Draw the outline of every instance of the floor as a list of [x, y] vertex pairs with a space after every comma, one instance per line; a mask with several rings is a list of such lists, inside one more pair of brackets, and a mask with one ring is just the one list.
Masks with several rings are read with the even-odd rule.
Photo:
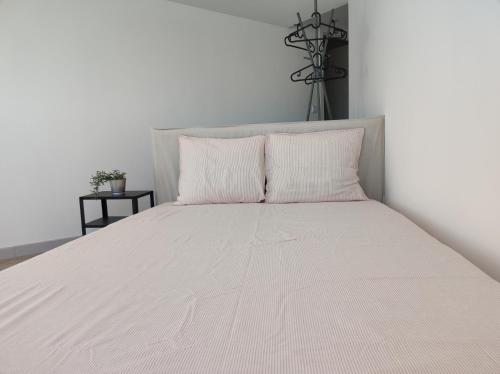
[[31, 255], [29, 256], [24, 256], [10, 259], [4, 260], [0, 260], [0, 271], [29, 259], [35, 256]]

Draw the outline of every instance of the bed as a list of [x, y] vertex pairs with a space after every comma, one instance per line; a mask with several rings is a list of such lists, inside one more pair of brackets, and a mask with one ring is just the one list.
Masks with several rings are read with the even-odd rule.
[[[383, 189], [383, 119], [306, 125], [290, 124], [221, 129], [153, 131], [158, 199], [168, 201], [0, 273], [0, 373], [393, 373], [500, 373], [500, 284], [401, 215], [381, 203]], [[164, 156], [176, 150], [171, 138], [180, 133], [236, 136], [265, 131], [282, 131], [280, 125], [294, 131], [367, 126], [360, 173], [370, 201], [339, 203], [279, 204], [234, 204], [178, 206], [171, 203], [172, 191], [167, 188], [177, 172], [174, 165], [166, 165]]]

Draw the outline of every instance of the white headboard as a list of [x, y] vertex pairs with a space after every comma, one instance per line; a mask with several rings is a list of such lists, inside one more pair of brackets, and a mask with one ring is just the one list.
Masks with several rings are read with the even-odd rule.
[[362, 187], [369, 198], [382, 201], [384, 193], [384, 116], [368, 119], [339, 120], [331, 121], [301, 122], [245, 125], [226, 127], [198, 128], [170, 129], [152, 129], [153, 150], [156, 194], [158, 203], [162, 203], [176, 200], [178, 192], [179, 164], [179, 154], [178, 139], [179, 135], [201, 137], [228, 138], [238, 138], [271, 133], [302, 133], [351, 128], [364, 128], [365, 132], [359, 167], [359, 173]]

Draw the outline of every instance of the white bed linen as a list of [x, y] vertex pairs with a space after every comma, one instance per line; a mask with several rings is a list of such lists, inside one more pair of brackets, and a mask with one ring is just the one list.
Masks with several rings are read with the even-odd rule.
[[261, 204], [193, 206], [162, 205], [127, 219], [0, 273], [0, 373], [387, 373], [500, 373], [500, 285], [455, 252], [429, 236], [408, 220], [378, 202], [361, 202], [276, 205]]
[[221, 203], [257, 203], [263, 201], [265, 197], [265, 157], [264, 152], [266, 137], [261, 136], [233, 139], [203, 138], [179, 136], [179, 155], [180, 175], [178, 180], [179, 194], [177, 202], [183, 205]]
[[368, 200], [359, 182], [359, 159], [362, 148], [364, 133], [364, 128], [356, 128], [352, 129], [347, 129], [297, 134], [268, 134], [265, 145], [266, 190], [265, 203], [324, 202], [333, 201], [337, 202], [360, 201]]

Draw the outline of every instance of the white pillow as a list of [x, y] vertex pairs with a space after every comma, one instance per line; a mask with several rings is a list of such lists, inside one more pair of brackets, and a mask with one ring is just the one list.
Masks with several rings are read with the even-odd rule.
[[197, 138], [184, 136], [179, 136], [180, 163], [179, 194], [177, 201], [180, 204], [238, 203], [244, 203], [259, 202], [264, 200], [265, 172], [264, 156], [265, 136], [258, 136], [236, 139]]
[[358, 129], [338, 130], [301, 134], [269, 134], [266, 141], [266, 175], [267, 179], [266, 196], [266, 202], [271, 203], [306, 202], [345, 201], [368, 200], [359, 183], [358, 170], [358, 165], [364, 133], [363, 127]]

